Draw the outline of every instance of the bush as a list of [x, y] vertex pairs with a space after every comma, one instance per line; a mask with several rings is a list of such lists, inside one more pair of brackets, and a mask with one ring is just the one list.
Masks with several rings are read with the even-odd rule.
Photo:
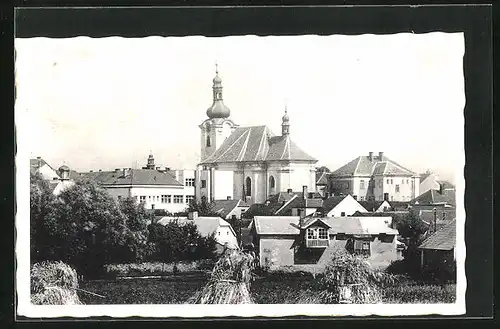
[[106, 265], [106, 272], [108, 276], [115, 277], [138, 276], [156, 276], [170, 274], [174, 274], [174, 267], [176, 267], [179, 273], [186, 273], [190, 272], [211, 270], [214, 264], [214, 260], [199, 260], [197, 261], [186, 261], [175, 263], [149, 262], [142, 263], [120, 264], [112, 264]]
[[456, 287], [454, 284], [446, 285], [430, 285], [408, 284], [401, 284], [387, 287], [383, 290], [384, 302], [397, 304], [402, 303], [454, 303], [456, 299]]

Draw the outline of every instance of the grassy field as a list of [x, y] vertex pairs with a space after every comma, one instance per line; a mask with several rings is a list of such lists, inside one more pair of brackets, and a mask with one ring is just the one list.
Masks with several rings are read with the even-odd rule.
[[[80, 284], [80, 288], [92, 292], [105, 296], [105, 299], [82, 292], [78, 292], [81, 299], [85, 304], [183, 304], [205, 284], [205, 278], [193, 276], [189, 277], [179, 276], [166, 279], [133, 279], [123, 280], [89, 281]], [[264, 304], [274, 304], [311, 303], [318, 302], [317, 292], [313, 290], [310, 279], [304, 278], [289, 278], [282, 280], [263, 278], [252, 282], [251, 293], [255, 303]], [[434, 285], [418, 285], [404, 284], [386, 288], [383, 291], [385, 303], [453, 303], [455, 299], [455, 285], [438, 286]]]

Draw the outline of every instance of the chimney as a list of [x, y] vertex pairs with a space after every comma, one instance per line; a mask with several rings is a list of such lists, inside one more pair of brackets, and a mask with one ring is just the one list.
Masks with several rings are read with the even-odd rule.
[[227, 196], [227, 200], [231, 200], [231, 196]]
[[287, 188], [287, 193], [290, 194], [292, 194], [293, 193], [291, 188], [289, 188], [288, 190]]
[[379, 160], [382, 161], [383, 160], [384, 152], [379, 152]]
[[92, 171], [94, 170], [89, 170], [90, 173], [94, 172]]
[[170, 168], [169, 167], [165, 167], [165, 171], [168, 171], [166, 172], [170, 171]]
[[373, 152], [369, 152], [369, 160], [372, 161], [373, 161]]
[[433, 227], [433, 231], [432, 233], [436, 232], [437, 226], [437, 209], [435, 208], [433, 208], [434, 220]]
[[102, 172], [102, 169], [97, 170], [100, 172]]
[[37, 165], [39, 169], [42, 165], [42, 161], [40, 156], [38, 156], [37, 159]]
[[158, 171], [160, 171], [161, 167], [157, 166], [156, 169]]
[[302, 189], [303, 197], [303, 199], [307, 199], [307, 185], [304, 185]]
[[440, 187], [439, 192], [442, 196], [444, 193], [444, 184], [440, 182], [439, 183]]
[[188, 215], [188, 219], [192, 220], [196, 220], [198, 217], [198, 212], [196, 211], [192, 211], [194, 212], [189, 212]]
[[124, 168], [122, 169], [123, 177], [125, 177], [127, 176], [127, 168]]

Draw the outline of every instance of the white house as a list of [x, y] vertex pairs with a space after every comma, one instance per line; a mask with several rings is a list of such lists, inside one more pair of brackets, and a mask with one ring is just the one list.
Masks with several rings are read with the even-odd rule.
[[[112, 171], [102, 171], [82, 173], [81, 177], [87, 177], [96, 181], [112, 196], [117, 199], [131, 197], [144, 204], [146, 209], [163, 209], [172, 213], [185, 212], [191, 200], [194, 200], [194, 189], [193, 182], [194, 171], [172, 171], [168, 168], [162, 169], [154, 165], [154, 159], [151, 154], [148, 159], [148, 165], [142, 169], [123, 168]], [[181, 177], [183, 181], [189, 185], [188, 187], [175, 179]]]
[[223, 247], [227, 246], [228, 248], [235, 249], [239, 248], [235, 232], [229, 223], [220, 217], [198, 217], [195, 213], [191, 213], [189, 217], [163, 217], [157, 222], [160, 224], [165, 225], [171, 221], [176, 221], [181, 224], [192, 223], [196, 225], [198, 231], [202, 236], [207, 237], [213, 234], [215, 239], [219, 245]]
[[346, 195], [344, 196], [333, 196], [326, 199], [323, 202], [322, 210], [325, 217], [341, 217], [350, 216], [357, 212], [365, 213], [368, 212], [361, 204], [350, 195]]
[[271, 195], [291, 189], [300, 191], [305, 184], [311, 192], [316, 190], [315, 163], [318, 161], [300, 149], [290, 138], [290, 121], [285, 109], [285, 114], [282, 119], [282, 132], [280, 136], [275, 136], [267, 126], [260, 126], [240, 127], [229, 118], [231, 110], [223, 103], [222, 82], [216, 70], [216, 75], [213, 81], [213, 105], [206, 111], [208, 118], [200, 125], [201, 133], [201, 160], [197, 168], [196, 179], [196, 194], [197, 198], [205, 197], [209, 200], [240, 199], [249, 204], [262, 203]]
[[44, 160], [40, 157], [35, 158], [37, 159], [30, 159], [30, 171], [33, 173], [39, 173], [45, 181], [46, 180], [50, 181], [54, 180], [58, 180], [60, 177], [57, 171], [53, 168]]
[[330, 174], [330, 190], [334, 195], [343, 194], [351, 194], [356, 199], [360, 201], [372, 200], [381, 201], [410, 201], [420, 194], [419, 189], [420, 180], [419, 175], [390, 159], [381, 152], [376, 156], [372, 151], [366, 156], [360, 156], [354, 159]]

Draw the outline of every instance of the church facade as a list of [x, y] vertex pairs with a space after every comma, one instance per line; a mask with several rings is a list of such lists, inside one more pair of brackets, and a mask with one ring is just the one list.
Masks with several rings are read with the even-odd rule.
[[275, 135], [266, 125], [241, 127], [230, 119], [230, 109], [223, 103], [222, 81], [216, 69], [216, 75], [213, 81], [213, 103], [206, 112], [208, 118], [200, 125], [201, 141], [201, 158], [196, 170], [196, 194], [197, 198], [205, 197], [209, 200], [241, 199], [249, 204], [262, 203], [272, 194], [289, 191], [303, 191], [305, 186], [309, 191], [314, 192], [316, 188], [315, 167], [317, 160], [299, 148], [290, 138], [290, 121], [286, 109], [282, 121], [282, 130], [281, 135]]

